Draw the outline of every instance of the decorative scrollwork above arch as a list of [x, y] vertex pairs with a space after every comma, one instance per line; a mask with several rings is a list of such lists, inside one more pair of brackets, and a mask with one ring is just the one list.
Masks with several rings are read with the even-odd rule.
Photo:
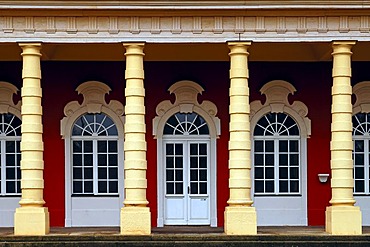
[[[296, 91], [295, 87], [291, 84], [285, 81], [281, 80], [275, 80], [267, 83], [261, 88], [260, 92], [266, 96], [266, 101], [263, 105], [260, 100], [253, 101], [250, 105], [250, 113], [251, 123], [252, 129], [261, 117], [268, 113], [286, 113], [295, 119], [300, 129], [301, 133], [304, 137], [309, 137], [311, 134], [311, 120], [307, 116], [308, 112], [308, 108], [303, 102], [299, 101], [294, 101], [293, 104], [290, 104], [288, 98], [290, 93], [293, 95]], [[253, 129], [251, 132], [253, 133]]]
[[362, 113], [369, 113], [370, 111], [370, 81], [362, 81], [353, 86], [353, 93], [356, 97], [356, 101], [353, 106], [353, 114]]
[[204, 90], [200, 85], [192, 81], [183, 80], [175, 83], [168, 90], [170, 94], [174, 93], [176, 98], [174, 104], [169, 100], [165, 100], [161, 102], [157, 105], [156, 110], [157, 116], [153, 120], [153, 135], [156, 137], [163, 135], [163, 129], [166, 122], [171, 116], [178, 112], [183, 113], [190, 113], [195, 112], [202, 116], [205, 120], [209, 126], [210, 132], [211, 137], [216, 137], [220, 135], [220, 121], [218, 117], [216, 117], [217, 112], [217, 108], [215, 104], [211, 101], [205, 100], [200, 104], [197, 99], [199, 93], [200, 95]]
[[123, 137], [123, 119], [124, 107], [122, 103], [116, 100], [110, 100], [109, 104], [105, 100], [105, 95], [111, 91], [110, 87], [105, 84], [101, 82], [95, 81], [89, 81], [83, 83], [76, 88], [77, 93], [83, 95], [83, 101], [81, 104], [77, 101], [72, 101], [67, 104], [64, 109], [65, 117], [61, 121], [61, 134], [63, 138], [70, 134], [70, 129], [76, 119], [80, 116], [85, 113], [105, 113], [111, 117], [115, 122], [120, 133]]
[[17, 87], [10, 83], [2, 81], [0, 81], [0, 114], [2, 114], [11, 113], [15, 115], [20, 119], [21, 119], [21, 101], [19, 100], [17, 104], [14, 103], [13, 98], [14, 93], [15, 95], [19, 91]]

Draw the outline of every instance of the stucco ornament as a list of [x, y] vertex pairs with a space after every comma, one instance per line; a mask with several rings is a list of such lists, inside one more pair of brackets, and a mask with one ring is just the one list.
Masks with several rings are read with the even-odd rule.
[[302, 136], [305, 137], [309, 137], [311, 134], [311, 120], [307, 116], [308, 112], [308, 108], [303, 102], [299, 101], [295, 101], [290, 105], [288, 98], [291, 93], [293, 96], [296, 91], [295, 87], [289, 83], [285, 81], [281, 80], [275, 80], [267, 83], [261, 88], [260, 92], [266, 96], [266, 100], [264, 104], [263, 104], [258, 100], [251, 102], [250, 107], [251, 126], [256, 126], [256, 124], [261, 117], [268, 113], [286, 113], [292, 117], [297, 122]]
[[115, 120], [119, 120], [116, 118], [120, 118], [120, 121], [124, 122], [123, 119], [124, 107], [122, 103], [116, 100], [110, 100], [108, 104], [105, 100], [105, 95], [111, 91], [110, 87], [105, 84], [101, 82], [95, 81], [89, 81], [83, 83], [76, 88], [77, 93], [83, 95], [83, 101], [81, 104], [77, 101], [72, 101], [67, 104], [64, 109], [64, 113], [66, 117], [61, 120], [61, 134], [63, 137], [67, 135], [68, 128], [65, 126], [72, 126], [73, 122], [81, 115], [85, 113], [100, 113], [104, 112], [110, 116]]
[[157, 105], [156, 110], [157, 116], [153, 120], [153, 135], [157, 137], [162, 135], [163, 128], [165, 124], [169, 117], [178, 112], [183, 113], [190, 113], [195, 112], [201, 115], [206, 121], [210, 129], [210, 135], [219, 136], [220, 134], [220, 119], [216, 116], [217, 112], [217, 108], [215, 104], [211, 101], [205, 100], [199, 103], [197, 98], [199, 93], [200, 95], [204, 90], [200, 85], [192, 81], [183, 80], [175, 83], [168, 90], [170, 94], [174, 94], [176, 98], [174, 104], [169, 100], [165, 100], [161, 102]]
[[0, 114], [12, 113], [21, 119], [21, 111], [20, 113], [21, 106], [21, 102], [20, 99], [16, 105], [13, 100], [13, 96], [15, 93], [16, 95], [19, 90], [13, 85], [7, 82], [1, 81], [0, 82]]
[[356, 100], [353, 106], [353, 114], [362, 113], [369, 113], [370, 111], [370, 81], [363, 81], [353, 86], [353, 93], [356, 97]]

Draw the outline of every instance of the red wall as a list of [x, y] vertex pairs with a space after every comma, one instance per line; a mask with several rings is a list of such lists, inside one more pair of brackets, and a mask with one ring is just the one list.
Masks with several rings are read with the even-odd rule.
[[[280, 63], [250, 62], [250, 81], [251, 100], [265, 100], [258, 90], [267, 82], [278, 79], [288, 81], [296, 87], [297, 91], [295, 95], [290, 97], [290, 101], [299, 100], [305, 103], [309, 110], [308, 116], [311, 120], [312, 130], [311, 136], [308, 140], [308, 209], [309, 225], [324, 225], [325, 215], [325, 208], [331, 198], [330, 183], [320, 184], [317, 173], [330, 173], [330, 138], [331, 70], [331, 63]], [[50, 212], [51, 226], [64, 226], [64, 143], [60, 135], [60, 120], [64, 117], [63, 108], [69, 101], [76, 100], [82, 101], [82, 96], [77, 96], [76, 87], [83, 82], [90, 80], [95, 80], [103, 82], [110, 86], [112, 91], [106, 100], [116, 99], [124, 103], [124, 62], [42, 62], [42, 77], [44, 115], [43, 120], [44, 128], [45, 192], [45, 200]], [[218, 116], [221, 121], [221, 135], [217, 142], [217, 157], [218, 225], [223, 226], [223, 213], [229, 196], [228, 189], [228, 157], [227, 144], [229, 136], [228, 131], [229, 114], [228, 114], [229, 62], [145, 62], [145, 71], [147, 141], [148, 147], [147, 157], [148, 163], [148, 191], [147, 195], [152, 214], [152, 225], [156, 226], [157, 210], [157, 173], [156, 142], [152, 135], [152, 120], [155, 116], [155, 109], [158, 103], [166, 99], [174, 100], [174, 96], [169, 94], [167, 90], [172, 84], [180, 80], [192, 80], [200, 84], [205, 90], [199, 100], [207, 99], [214, 102], [218, 108]], [[0, 80], [11, 82], [21, 89], [21, 62], [0, 62]], [[353, 82], [368, 80], [366, 73], [369, 63], [353, 63]]]

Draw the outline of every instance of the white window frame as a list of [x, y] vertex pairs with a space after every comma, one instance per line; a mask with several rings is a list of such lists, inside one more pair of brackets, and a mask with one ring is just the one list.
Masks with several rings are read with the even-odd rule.
[[[169, 100], [164, 100], [157, 105], [156, 111], [157, 115], [153, 120], [153, 134], [157, 141], [157, 204], [158, 208], [157, 221], [157, 227], [164, 227], [164, 207], [165, 189], [163, 181], [164, 181], [164, 169], [163, 165], [164, 159], [164, 148], [163, 144], [167, 137], [163, 135], [164, 126], [169, 118], [178, 112], [183, 113], [190, 113], [194, 112], [203, 117], [207, 123], [209, 130], [210, 153], [209, 174], [210, 178], [209, 182], [210, 188], [210, 223], [211, 227], [217, 227], [217, 152], [216, 141], [220, 133], [220, 121], [217, 116], [217, 108], [215, 104], [209, 101], [205, 100], [200, 104], [197, 100], [197, 96], [205, 90], [200, 85], [192, 81], [179, 81], [172, 85], [169, 89], [170, 94], [175, 94], [176, 99], [174, 103]], [[198, 137], [198, 136], [194, 136], [194, 141]]]
[[[82, 94], [84, 99], [81, 104], [77, 101], [71, 101], [65, 106], [64, 111], [65, 116], [61, 121], [61, 135], [65, 142], [65, 220], [65, 226], [68, 227], [72, 226], [72, 217], [71, 213], [72, 209], [72, 202], [71, 198], [72, 194], [71, 159], [72, 144], [71, 140], [72, 129], [76, 120], [85, 113], [103, 113], [110, 117], [115, 124], [118, 131], [118, 164], [123, 164], [124, 160], [123, 146], [124, 138], [124, 108], [122, 103], [116, 100], [111, 100], [108, 104], [105, 100], [105, 95], [109, 93], [111, 90], [106, 84], [96, 81], [87, 81], [78, 86], [76, 90], [78, 94]], [[124, 195], [123, 186], [123, 169], [119, 169], [119, 181], [119, 200], [123, 202]]]

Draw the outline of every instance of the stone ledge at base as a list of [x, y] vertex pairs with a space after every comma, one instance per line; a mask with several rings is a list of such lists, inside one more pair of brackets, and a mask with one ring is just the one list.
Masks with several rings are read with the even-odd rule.
[[54, 235], [40, 236], [14, 236], [12, 235], [0, 237], [0, 246], [12, 247], [25, 246], [29, 247], [32, 246], [58, 247], [65, 246], [87, 247], [119, 246], [157, 246], [197, 246], [201, 245], [214, 247], [229, 246], [235, 247], [239, 246], [262, 247], [272, 246], [276, 247], [280, 246], [285, 247], [299, 246], [306, 247], [337, 246], [341, 247], [348, 246], [354, 247], [359, 246], [363, 247], [370, 246], [370, 235], [352, 236], [310, 235], [306, 235], [302, 236], [298, 235], [266, 235], [244, 236], [228, 236], [224, 234], [153, 234], [149, 236], [123, 236], [118, 234], [116, 235], [94, 235], [88, 236], [76, 235], [58, 236]]

